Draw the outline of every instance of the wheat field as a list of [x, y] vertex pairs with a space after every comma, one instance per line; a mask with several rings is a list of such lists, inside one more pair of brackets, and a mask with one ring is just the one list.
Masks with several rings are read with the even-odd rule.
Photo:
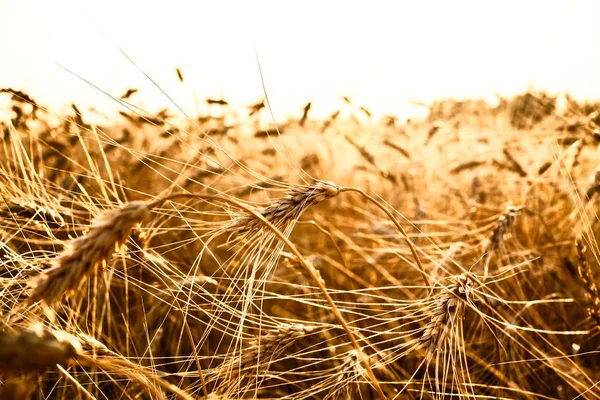
[[491, 106], [482, 101], [443, 100], [428, 105], [428, 118], [408, 122], [390, 115], [379, 121], [352, 99], [342, 97], [326, 120], [311, 119], [309, 102], [296, 118], [274, 124], [266, 100], [250, 106], [244, 123], [231, 116], [226, 99], [206, 99], [212, 111], [204, 115], [182, 115], [176, 108], [150, 113], [136, 106], [134, 89], [114, 99], [121, 103], [121, 111], [102, 124], [90, 123], [74, 103], [69, 113], [51, 113], [27, 93], [5, 87], [0, 95], [11, 98], [12, 116], [0, 125], [0, 308], [0, 399], [448, 399], [452, 398], [535, 399], [600, 399], [600, 298], [597, 287], [600, 178], [598, 159], [600, 104], [576, 102], [568, 97], [562, 110], [549, 94], [528, 92]]

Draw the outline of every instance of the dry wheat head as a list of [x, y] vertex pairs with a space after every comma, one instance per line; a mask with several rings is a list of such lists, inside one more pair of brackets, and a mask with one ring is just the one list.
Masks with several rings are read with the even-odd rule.
[[76, 290], [83, 280], [94, 272], [97, 266], [109, 260], [112, 255], [127, 239], [133, 227], [142, 221], [149, 213], [149, 208], [145, 202], [129, 202], [119, 209], [107, 211], [100, 215], [93, 223], [88, 233], [81, 237], [74, 240], [67, 245], [66, 249], [52, 260], [52, 267], [33, 277], [30, 283], [33, 289], [29, 299], [29, 304], [42, 300], [50, 305], [60, 300], [62, 296]]

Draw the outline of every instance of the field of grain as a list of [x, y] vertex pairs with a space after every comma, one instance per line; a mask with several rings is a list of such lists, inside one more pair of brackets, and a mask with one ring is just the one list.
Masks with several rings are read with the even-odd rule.
[[598, 236], [600, 105], [528, 92], [491, 106], [482, 101], [441, 101], [428, 105], [428, 118], [408, 122], [391, 115], [377, 121], [365, 107], [346, 97], [333, 105], [330, 119], [313, 120], [308, 102], [293, 120], [273, 122], [264, 99], [249, 107], [242, 123], [223, 99], [206, 99], [210, 113], [184, 116], [177, 108], [150, 113], [137, 107], [133, 89], [117, 98], [123, 110], [100, 124], [89, 122], [87, 109], [52, 114], [26, 93], [5, 87], [0, 94], [11, 100], [11, 117], [0, 124], [0, 377], [0, 399], [445, 399], [456, 398], [535, 399], [600, 399], [600, 297], [596, 283], [600, 268]]

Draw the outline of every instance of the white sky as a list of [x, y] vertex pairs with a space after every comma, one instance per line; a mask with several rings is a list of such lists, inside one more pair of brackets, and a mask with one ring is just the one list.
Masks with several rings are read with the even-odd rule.
[[[194, 113], [195, 99], [223, 96], [237, 106], [248, 105], [262, 97], [262, 88], [255, 55], [258, 51], [268, 93], [276, 116], [298, 114], [305, 103], [311, 99], [318, 114], [327, 115], [339, 105], [343, 94], [379, 113], [398, 113], [410, 99], [429, 101], [441, 97], [481, 97], [499, 93], [507, 95], [533, 87], [554, 92], [568, 91], [577, 97], [600, 98], [600, 2], [596, 1], [388, 1], [350, 2], [346, 1], [62, 1], [0, 0], [0, 86], [25, 90], [43, 104], [77, 103], [106, 109], [112, 102], [77, 78], [56, 66], [57, 62], [118, 97], [130, 86], [143, 89], [133, 99], [153, 112], [168, 103], [142, 74], [132, 66], [111, 41], [121, 48], [186, 110]], [[180, 67], [186, 80], [185, 85], [178, 83], [174, 67]]]

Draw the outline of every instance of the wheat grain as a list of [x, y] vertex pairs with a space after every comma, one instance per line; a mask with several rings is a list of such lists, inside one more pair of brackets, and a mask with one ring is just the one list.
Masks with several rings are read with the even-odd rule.
[[354, 147], [367, 162], [377, 169], [381, 177], [390, 181], [393, 183], [397, 183], [397, 177], [386, 169], [378, 165], [375, 156], [369, 152], [365, 146], [362, 146], [357, 143], [351, 138], [347, 135], [344, 135], [345, 139]]
[[451, 268], [456, 265], [455, 259], [457, 258], [466, 250], [467, 246], [464, 242], [454, 242], [448, 249], [444, 254], [442, 258], [439, 262], [438, 268], [443, 271], [447, 271]]
[[490, 238], [486, 240], [483, 245], [485, 249], [482, 259], [484, 266], [484, 274], [483, 281], [487, 279], [489, 271], [489, 266], [492, 254], [498, 249], [503, 240], [504, 235], [506, 234], [508, 230], [514, 223], [516, 221], [517, 213], [519, 209], [510, 204], [507, 205], [504, 213], [499, 218]]
[[410, 154], [407, 150], [395, 143], [388, 139], [386, 139], [383, 144], [397, 151], [405, 157], [410, 160]]
[[[304, 278], [309, 282], [313, 279], [313, 278], [309, 272], [296, 256], [290, 253], [286, 252], [281, 252], [281, 256], [285, 258], [285, 263], [290, 267], [296, 271]], [[323, 284], [325, 283], [321, 275], [319, 270], [316, 266], [316, 262], [321, 260], [318, 255], [309, 255], [305, 260], [310, 269], [312, 270], [319, 281]]]
[[253, 340], [241, 355], [241, 357], [234, 362], [233, 371], [237, 370], [242, 371], [257, 362], [261, 360], [269, 363], [291, 345], [319, 329], [319, 326], [314, 326], [299, 324], [288, 324], [284, 323], [270, 330], [265, 334]]

